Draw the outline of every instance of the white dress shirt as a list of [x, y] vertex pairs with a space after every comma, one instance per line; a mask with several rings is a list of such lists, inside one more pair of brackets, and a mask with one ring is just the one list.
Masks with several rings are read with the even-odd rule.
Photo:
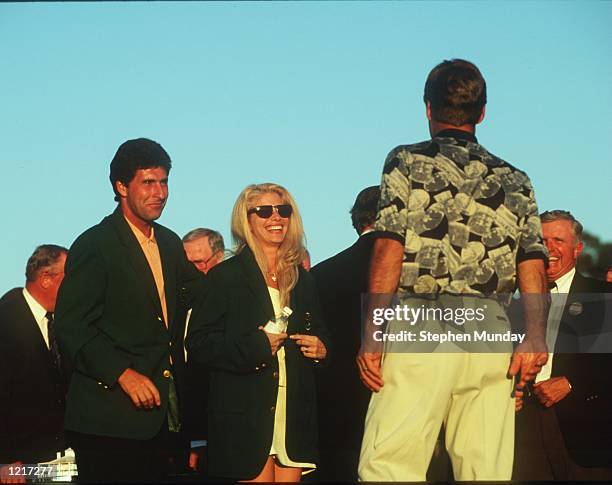
[[549, 351], [549, 356], [548, 360], [536, 377], [536, 382], [550, 379], [553, 365], [554, 349], [558, 335], [561, 320], [567, 298], [576, 270], [574, 268], [567, 273], [556, 280], [555, 281], [556, 286], [550, 290], [551, 296], [551, 306], [549, 310], [547, 325], [547, 336], [546, 341]]
[[46, 316], [47, 310], [41, 305], [35, 299], [26, 288], [23, 288], [23, 295], [37, 323], [46, 344], [49, 349], [48, 325], [48, 321]]

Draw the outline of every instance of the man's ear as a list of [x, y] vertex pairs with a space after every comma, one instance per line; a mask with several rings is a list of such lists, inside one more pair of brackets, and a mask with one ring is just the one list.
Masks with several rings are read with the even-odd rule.
[[127, 186], [122, 183], [124, 182], [118, 181], [115, 182], [115, 187], [117, 192], [120, 196], [121, 197], [127, 197], [127, 190], [128, 192]]
[[50, 274], [48, 272], [44, 271], [40, 276], [38, 284], [45, 290], [49, 288], [52, 282], [52, 278]]
[[579, 259], [578, 258], [582, 252], [584, 247], [583, 242], [578, 242], [574, 248], [573, 253], [574, 251], [574, 258], [577, 259]]
[[476, 123], [477, 124], [481, 123], [485, 116], [486, 106], [487, 105], [483, 106], [482, 111], [478, 120]]
[[428, 120], [430, 121], [432, 120], [431, 113], [431, 106], [429, 101], [427, 101], [426, 104], [426, 115]]

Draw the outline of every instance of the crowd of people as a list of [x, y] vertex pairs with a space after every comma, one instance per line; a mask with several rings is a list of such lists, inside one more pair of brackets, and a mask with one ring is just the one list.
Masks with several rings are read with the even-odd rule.
[[[352, 224], [359, 236], [355, 244], [311, 269], [298, 205], [287, 189], [275, 183], [250, 184], [238, 195], [231, 216], [232, 251], [227, 252], [219, 232], [197, 227], [182, 238], [156, 222], [167, 203], [171, 158], [159, 143], [143, 138], [125, 141], [110, 163], [110, 180], [118, 206], [114, 212], [76, 238], [70, 249], [50, 244], [39, 245], [27, 262], [25, 287], [11, 290], [0, 299], [0, 482], [23, 483], [33, 467], [73, 452], [80, 483], [228, 480], [269, 482], [340, 481], [511, 480], [612, 479], [612, 362], [609, 345], [590, 352], [597, 337], [608, 332], [610, 283], [584, 277], [574, 270], [582, 248], [582, 226], [568, 211], [556, 210], [540, 214], [528, 175], [481, 146], [474, 132], [485, 116], [486, 82], [475, 64], [455, 59], [435, 66], [426, 80], [424, 98], [431, 140], [392, 149], [385, 162], [381, 184], [360, 191], [351, 210]], [[492, 352], [400, 352], [394, 346], [371, 340], [373, 304], [389, 307], [398, 293], [424, 302], [444, 296], [477, 297], [484, 302], [496, 326], [511, 331], [514, 319], [522, 325], [523, 341]], [[503, 299], [518, 290], [524, 301]]]

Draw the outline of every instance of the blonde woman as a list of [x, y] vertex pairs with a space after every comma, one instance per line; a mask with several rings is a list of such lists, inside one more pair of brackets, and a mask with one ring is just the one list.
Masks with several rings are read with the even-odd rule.
[[232, 212], [232, 234], [236, 248], [236, 256], [220, 264], [209, 272], [209, 291], [193, 314], [187, 343], [190, 358], [208, 366], [211, 371], [208, 413], [209, 426], [208, 447], [208, 470], [212, 477], [271, 482], [276, 481], [299, 481], [302, 473], [314, 468], [316, 460], [317, 427], [314, 370], [327, 357], [328, 335], [321, 315], [312, 278], [300, 265], [305, 255], [303, 227], [295, 202], [287, 190], [277, 184], [248, 185], [239, 196]]

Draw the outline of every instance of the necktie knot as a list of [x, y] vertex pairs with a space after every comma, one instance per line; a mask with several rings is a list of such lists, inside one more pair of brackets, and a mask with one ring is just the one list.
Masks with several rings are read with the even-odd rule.
[[557, 286], [555, 282], [548, 282], [548, 284], [547, 286], [549, 290], [552, 290], [557, 288]]

